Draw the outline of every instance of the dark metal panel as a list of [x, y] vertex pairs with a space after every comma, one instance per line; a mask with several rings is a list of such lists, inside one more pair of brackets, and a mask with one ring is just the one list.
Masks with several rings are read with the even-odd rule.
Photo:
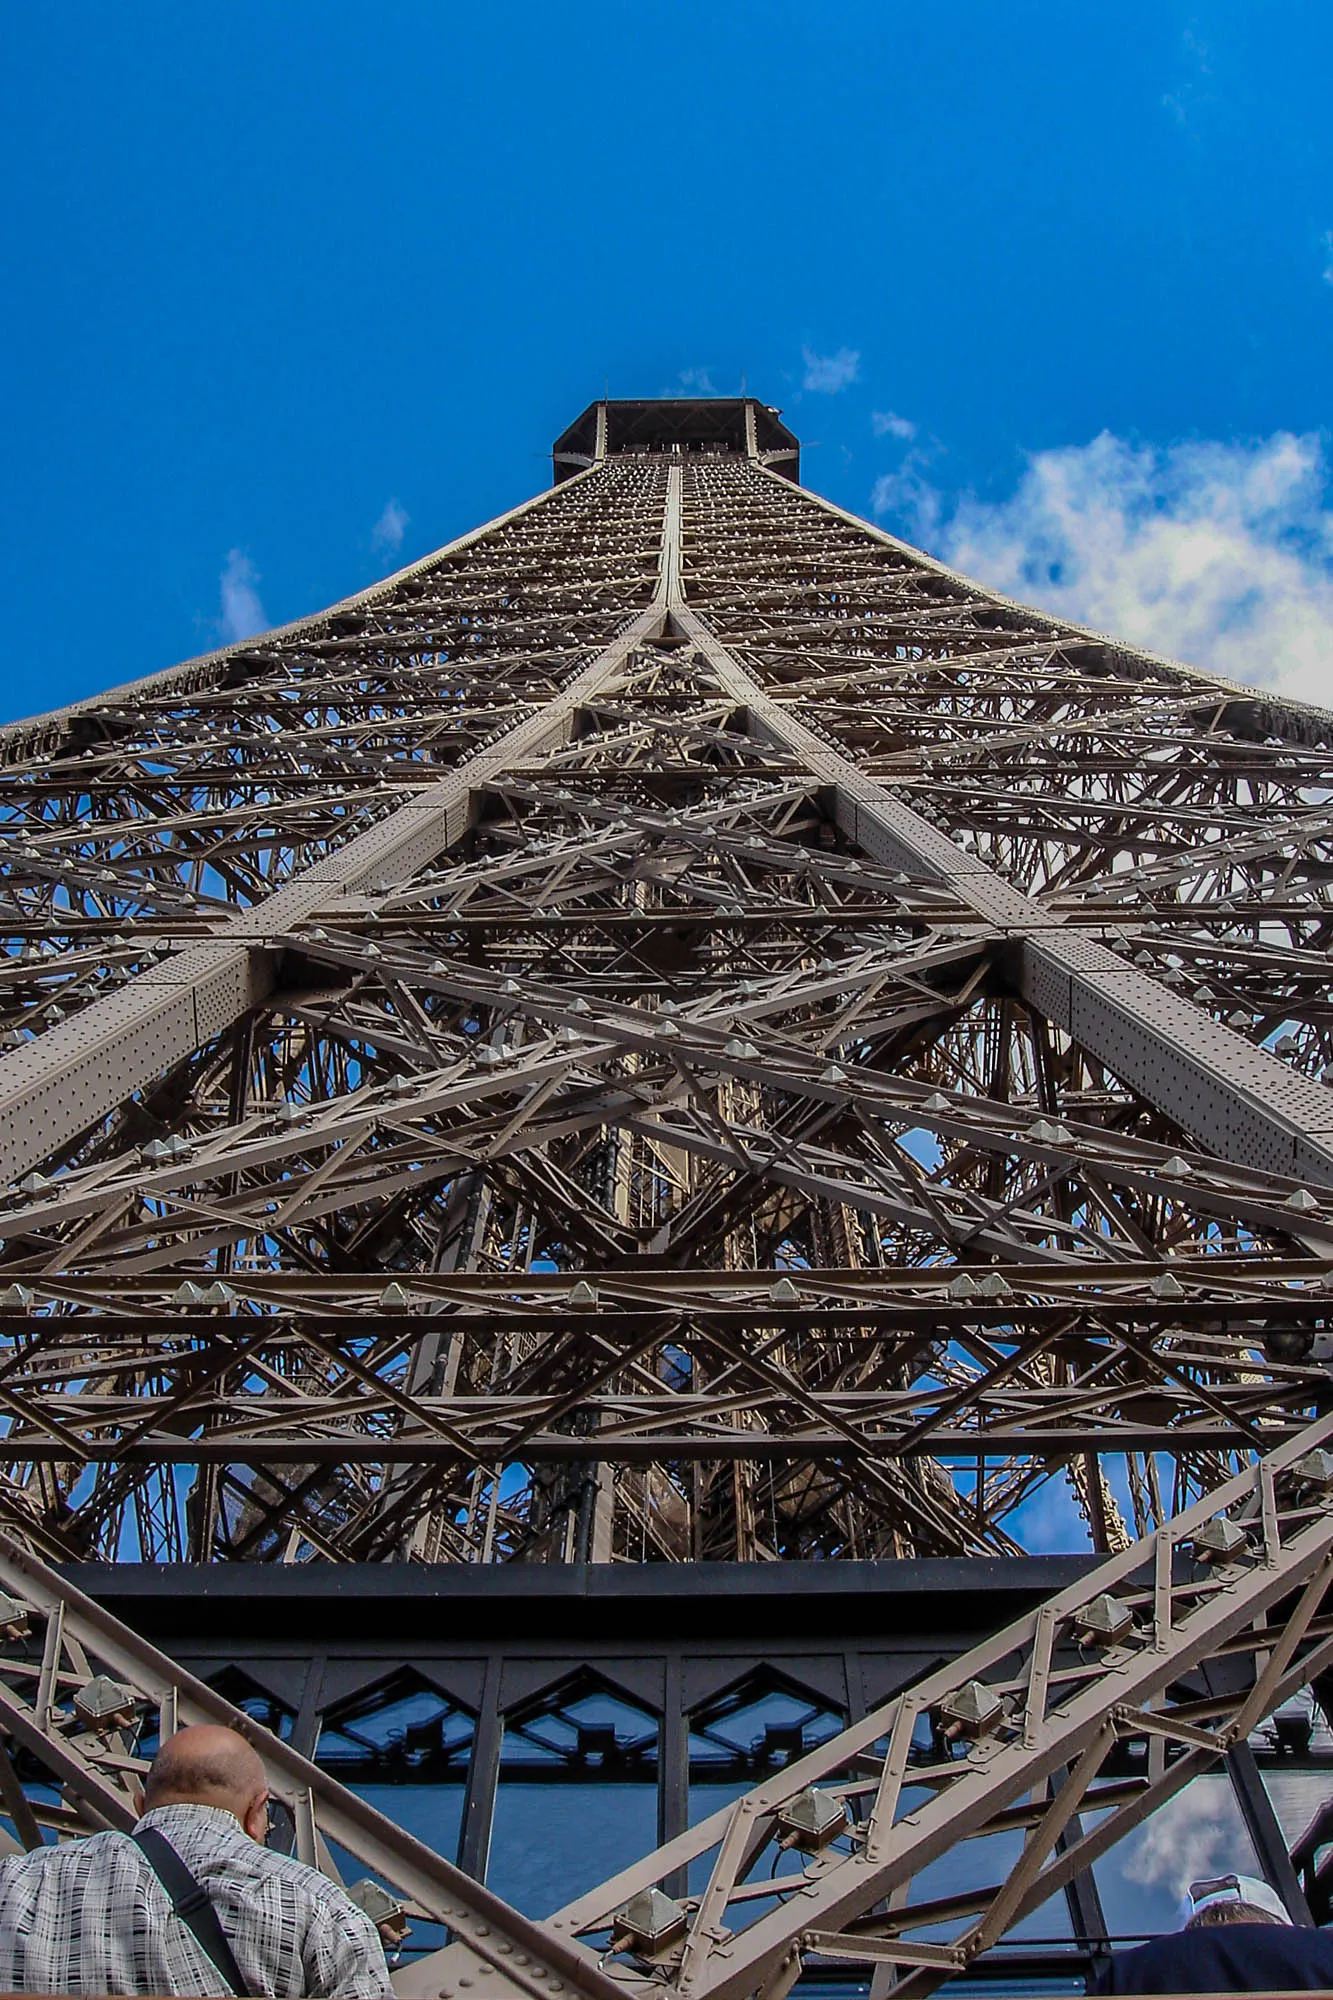
[[[573, 1663], [568, 1659], [506, 1656], [501, 1683], [500, 1705], [505, 1714], [569, 1680]], [[594, 1663], [596, 1674], [612, 1691], [620, 1693], [633, 1703], [642, 1703], [656, 1711], [660, 1709], [663, 1697], [663, 1666], [655, 1659], [632, 1659], [599, 1650]]]

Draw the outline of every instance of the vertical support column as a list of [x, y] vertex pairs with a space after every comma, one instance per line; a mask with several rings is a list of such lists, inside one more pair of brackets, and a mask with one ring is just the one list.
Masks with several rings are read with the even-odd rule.
[[668, 483], [664, 515], [661, 561], [654, 601], [654, 607], [674, 607], [683, 604], [681, 557], [681, 537], [683, 469], [676, 463], [668, 468]]
[[844, 1655], [844, 1678], [846, 1694], [846, 1708], [847, 1726], [853, 1726], [862, 1719], [866, 1712], [863, 1669], [860, 1650], [848, 1650]]
[[503, 1726], [499, 1702], [503, 1657], [496, 1653], [487, 1660], [480, 1707], [468, 1769], [460, 1833], [458, 1864], [464, 1872], [480, 1882], [485, 1878], [492, 1836]]
[[[674, 1651], [667, 1656], [664, 1680], [664, 1698], [659, 1745], [658, 1839], [661, 1846], [687, 1830], [689, 1823], [689, 1728], [684, 1706], [684, 1684], [682, 1656]], [[677, 1899], [688, 1893], [688, 1870], [677, 1869], [664, 1879], [662, 1886], [667, 1894]]]
[[[1097, 1883], [1090, 1866], [1074, 1877], [1065, 1888], [1065, 1895], [1077, 1943], [1091, 1948], [1095, 1962], [1109, 1949], [1109, 1933]], [[1057, 1840], [1056, 1851], [1061, 1854], [1083, 1839], [1083, 1825], [1080, 1815], [1075, 1813]], [[1069, 1777], [1069, 1765], [1058, 1769], [1050, 1781], [1051, 1796], [1055, 1798]]]
[[312, 1657], [309, 1663], [291, 1738], [292, 1747], [299, 1755], [314, 1761], [320, 1732], [320, 1704], [327, 1664], [327, 1654], [320, 1653]]
[[1226, 1764], [1233, 1791], [1255, 1851], [1264, 1879], [1278, 1892], [1294, 1924], [1313, 1928], [1313, 1920], [1299, 1879], [1290, 1858], [1287, 1843], [1252, 1750], [1246, 1742], [1239, 1742], [1227, 1753]]

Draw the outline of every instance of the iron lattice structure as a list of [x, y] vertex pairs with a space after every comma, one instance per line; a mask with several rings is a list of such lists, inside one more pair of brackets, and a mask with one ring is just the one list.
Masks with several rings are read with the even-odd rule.
[[0, 1119], [3, 1521], [47, 1559], [673, 1561], [1003, 1554], [1022, 1546], [1022, 1501], [1053, 1474], [1067, 1481], [1097, 1550], [1114, 1556], [1326, 1412], [1333, 1337], [1333, 1055], [1327, 957], [1333, 913], [1333, 716], [1158, 659], [999, 598], [798, 487], [796, 440], [762, 404], [598, 404], [558, 442], [553, 490], [325, 614], [0, 733], [4, 929]]

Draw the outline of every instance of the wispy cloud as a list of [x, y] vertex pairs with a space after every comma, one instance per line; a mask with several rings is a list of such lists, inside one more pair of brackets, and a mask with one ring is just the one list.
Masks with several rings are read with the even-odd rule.
[[1182, 34], [1182, 50], [1186, 74], [1181, 84], [1174, 90], [1163, 95], [1160, 102], [1183, 130], [1190, 131], [1194, 114], [1200, 107], [1213, 102], [1213, 95], [1202, 82], [1213, 74], [1210, 48], [1194, 27], [1187, 27]]
[[1253, 1850], [1229, 1787], [1224, 1780], [1190, 1785], [1157, 1810], [1137, 1836], [1121, 1864], [1125, 1879], [1149, 1888], [1162, 1888], [1181, 1896], [1191, 1882], [1231, 1870], [1247, 1872], [1255, 1868]]
[[897, 469], [877, 477], [871, 495], [872, 511], [877, 519], [890, 519], [904, 528], [909, 538], [933, 551], [945, 507], [944, 497], [927, 476], [928, 457], [924, 452], [913, 450], [907, 453]]
[[902, 467], [878, 481], [871, 500], [878, 514], [903, 520], [907, 531], [955, 566], [1001, 590], [1062, 615], [1249, 683], [1272, 686], [1321, 703], [1333, 703], [1333, 509], [1328, 505], [1330, 472], [1321, 436], [1282, 434], [1244, 443], [1190, 442], [1164, 448], [1136, 447], [1106, 432], [1087, 445], [1036, 453], [1011, 497], [991, 504], [968, 495], [950, 506], [909, 454]]
[[916, 437], [917, 426], [909, 420], [891, 411], [877, 411], [872, 413], [871, 422], [874, 434], [878, 437], [890, 436], [904, 442], [909, 442]]
[[1323, 233], [1320, 240], [1321, 251], [1324, 259], [1322, 274], [1323, 281], [1328, 284], [1333, 285], [1333, 230], [1328, 230]]
[[400, 502], [392, 496], [386, 503], [372, 530], [371, 537], [372, 546], [377, 553], [395, 554], [400, 551], [410, 518]]
[[844, 347], [829, 355], [820, 356], [808, 347], [803, 347], [802, 352], [805, 368], [803, 385], [806, 390], [821, 393], [836, 394], [854, 382], [858, 377], [860, 358], [859, 352]]
[[220, 578], [220, 611], [218, 626], [223, 643], [234, 643], [268, 630], [270, 623], [255, 586], [261, 579], [248, 555], [238, 547], [229, 551]]
[[680, 389], [677, 393], [697, 393], [710, 396], [717, 393], [708, 367], [692, 367], [680, 371], [678, 377]]

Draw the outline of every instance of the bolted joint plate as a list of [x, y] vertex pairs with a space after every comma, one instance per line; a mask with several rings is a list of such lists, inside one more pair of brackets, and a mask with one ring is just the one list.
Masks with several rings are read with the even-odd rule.
[[518, 1949], [497, 1934], [494, 1957], [483, 1957], [480, 1949], [458, 1938], [443, 1949], [395, 1971], [391, 1982], [400, 2000], [418, 1996], [423, 2000], [542, 2000], [625, 2000], [626, 1984], [600, 1969], [594, 1956], [580, 1947], [552, 1939], [552, 1953], [539, 1955]]
[[1027, 1000], [1219, 1157], [1285, 1175], [1301, 1174], [1333, 1184], [1333, 1106], [1326, 1092], [1168, 988], [1125, 962], [1087, 934], [1055, 930], [1024, 939], [1018, 966], [1020, 988]]
[[268, 959], [246, 948], [219, 944], [195, 946], [147, 972], [119, 994], [97, 1002], [0, 1061], [0, 1185], [10, 1183], [189, 1054], [267, 995], [273, 979]]
[[334, 850], [305, 874], [301, 881], [337, 886], [353, 890], [400, 882], [429, 864], [446, 847], [463, 835], [469, 820], [470, 785], [461, 775], [450, 784], [434, 787], [411, 806], [402, 807], [380, 825], [360, 836], [345, 850]]

